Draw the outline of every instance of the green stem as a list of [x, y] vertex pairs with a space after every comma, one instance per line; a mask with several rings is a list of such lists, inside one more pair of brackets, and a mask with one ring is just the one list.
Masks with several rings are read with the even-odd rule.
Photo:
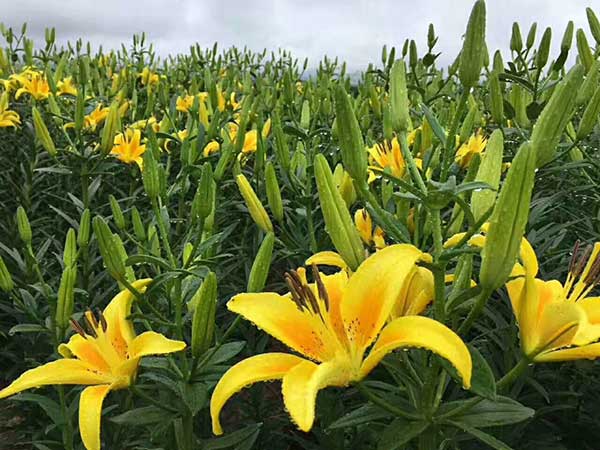
[[407, 135], [405, 131], [399, 132], [400, 146], [401, 152], [404, 159], [408, 167], [410, 173], [413, 180], [421, 191], [426, 194], [427, 190], [426, 186], [422, 178], [408, 145]]
[[173, 413], [180, 413], [177, 409], [167, 405], [165, 403], [158, 400], [140, 390], [139, 388], [134, 385], [130, 386], [130, 388], [133, 393], [137, 396], [141, 398], [155, 406], [166, 411]]
[[418, 420], [422, 418], [415, 414], [410, 413], [403, 410], [388, 402], [382, 398], [376, 395], [368, 388], [362, 382], [358, 382], [355, 386], [367, 400], [396, 416], [404, 418], [410, 420]]
[[440, 179], [441, 182], [445, 182], [448, 176], [448, 172], [454, 157], [455, 138], [460, 119], [465, 109], [469, 94], [469, 89], [464, 89], [459, 99], [458, 106], [446, 138], [445, 149], [445, 154], [442, 160], [442, 169]]
[[479, 316], [483, 310], [484, 307], [491, 294], [491, 291], [487, 289], [482, 290], [482, 291], [477, 299], [475, 304], [465, 320], [461, 325], [458, 330], [458, 334], [466, 335], [471, 328], [475, 321]]
[[65, 397], [64, 386], [57, 386], [61, 411], [64, 421], [64, 425], [62, 428], [62, 436], [63, 444], [66, 450], [73, 450], [73, 432], [71, 420], [70, 416], [68, 414], [67, 410]]
[[497, 389], [502, 389], [509, 386], [518, 378], [522, 375], [522, 374], [528, 367], [531, 362], [528, 358], [524, 356], [514, 367], [497, 382]]

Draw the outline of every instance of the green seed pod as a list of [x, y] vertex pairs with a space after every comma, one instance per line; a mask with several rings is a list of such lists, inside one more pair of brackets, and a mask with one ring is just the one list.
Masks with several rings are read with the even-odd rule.
[[587, 103], [594, 93], [597, 87], [600, 83], [600, 60], [595, 60], [590, 69], [587, 73], [585, 79], [582, 84], [577, 94], [576, 103], [579, 107], [580, 106]]
[[510, 43], [510, 49], [513, 51], [518, 53], [522, 51], [523, 45], [522, 37], [519, 25], [517, 22], [513, 22], [512, 31]]
[[[356, 182], [363, 185], [366, 185], [367, 167], [367, 156], [361, 131], [349, 97], [342, 85], [337, 85], [335, 92], [335, 103], [337, 120], [338, 136], [343, 163], [345, 168]], [[394, 112], [391, 116], [394, 117]]]
[[569, 21], [565, 30], [561, 43], [561, 52], [565, 52], [565, 53], [569, 51], [572, 45], [573, 36], [574, 32], [574, 25], [573, 21]]
[[236, 182], [250, 214], [255, 223], [265, 232], [273, 232], [273, 227], [271, 221], [263, 205], [253, 189], [247, 179], [243, 174], [236, 175]]
[[492, 72], [489, 77], [490, 103], [490, 110], [493, 120], [498, 124], [502, 124], [504, 119], [504, 103], [503, 94], [497, 72]]
[[126, 223], [124, 215], [120, 206], [118, 202], [115, 197], [111, 194], [109, 197], [109, 201], [112, 214], [115, 224], [119, 230], [124, 230], [126, 227]]
[[533, 188], [536, 163], [536, 155], [530, 143], [523, 143], [513, 160], [492, 215], [485, 245], [482, 251], [482, 259], [480, 273], [480, 284], [484, 290], [492, 291], [500, 287], [506, 280], [515, 264], [528, 219], [530, 203]]
[[261, 292], [264, 288], [270, 268], [275, 239], [274, 233], [271, 232], [267, 233], [260, 246], [252, 265], [247, 284], [247, 292]]
[[159, 165], [151, 148], [149, 151], [144, 152], [143, 161], [144, 161], [142, 175], [143, 184], [147, 195], [153, 202], [157, 199], [161, 191], [160, 186], [160, 176]]
[[131, 217], [133, 229], [135, 235], [139, 242], [144, 242], [146, 239], [146, 232], [138, 209], [134, 205], [131, 210]]
[[584, 112], [579, 125], [576, 136], [578, 141], [590, 134], [598, 120], [598, 118], [600, 115], [600, 84], [596, 89], [594, 94], [590, 100]]
[[549, 26], [545, 31], [543, 35], [535, 57], [535, 63], [538, 70], [540, 70], [547, 64], [550, 49], [552, 33], [552, 30]]
[[114, 236], [109, 227], [102, 217], [96, 215], [92, 222], [93, 229], [104, 264], [110, 275], [118, 281], [124, 279], [126, 271], [123, 259], [122, 260], [120, 252], [115, 242]]
[[32, 114], [35, 132], [35, 136], [41, 144], [44, 149], [52, 156], [56, 156], [57, 152], [55, 145], [39, 111], [34, 105], [32, 108]]
[[214, 272], [209, 272], [201, 286], [195, 294], [190, 302], [193, 308], [192, 327], [192, 334], [191, 343], [193, 356], [197, 358], [204, 354], [211, 346], [214, 336], [216, 307], [217, 301], [217, 279]]
[[526, 40], [526, 47], [527, 49], [531, 49], [535, 43], [535, 39], [537, 30], [537, 24], [535, 21], [531, 26], [528, 32], [528, 34]]
[[274, 149], [277, 160], [286, 173], [288, 172], [290, 167], [290, 152], [289, 147], [280, 122], [279, 115], [274, 112], [272, 122], [274, 138], [275, 138], [275, 144]]
[[475, 220], [479, 220], [495, 203], [501, 176], [502, 169], [503, 151], [504, 141], [502, 132], [498, 129], [493, 132], [488, 141], [486, 146], [486, 150], [482, 157], [475, 181], [487, 183], [493, 190], [477, 190], [472, 193], [471, 200], [471, 208]]
[[89, 242], [91, 223], [91, 217], [90, 210], [86, 208], [82, 213], [79, 224], [77, 239], [77, 243], [79, 247], [84, 248], [88, 246]]
[[105, 120], [101, 135], [101, 152], [106, 155], [110, 152], [113, 147], [114, 139], [117, 132], [121, 127], [120, 122], [119, 105], [118, 101], [114, 100], [109, 109], [109, 112]]
[[4, 261], [0, 255], [0, 289], [6, 292], [10, 292], [14, 287], [14, 283], [11, 275]]
[[484, 0], [477, 0], [472, 9], [466, 31], [465, 38], [460, 56], [459, 77], [462, 84], [465, 88], [471, 88], [478, 82], [483, 64], [484, 60], [486, 25], [486, 8]]
[[326, 230], [330, 237], [336, 249], [351, 269], [356, 270], [365, 257], [365, 253], [360, 236], [354, 224], [345, 202], [336, 187], [331, 170], [325, 158], [322, 154], [316, 154], [314, 162], [315, 177], [322, 211], [325, 222]]
[[476, 117], [478, 113], [478, 110], [476, 106], [472, 106], [469, 110], [463, 122], [461, 127], [459, 137], [460, 135], [460, 142], [462, 143], [467, 141], [472, 132]]
[[408, 131], [410, 124], [409, 104], [408, 97], [408, 92], [406, 83], [405, 66], [403, 60], [397, 60], [392, 67], [390, 75], [390, 98], [391, 118], [393, 130], [399, 133]]
[[590, 30], [598, 46], [600, 46], [600, 22], [592, 9], [589, 6], [586, 10], [586, 13]]
[[278, 222], [282, 222], [284, 217], [284, 212], [280, 188], [275, 169], [271, 161], [268, 161], [265, 168], [265, 184], [269, 207], [274, 217]]
[[554, 156], [556, 148], [559, 143], [564, 130], [569, 121], [574, 108], [577, 95], [577, 91], [582, 81], [584, 70], [581, 65], [576, 65], [556, 87], [549, 101], [541, 113], [534, 127], [531, 136], [531, 145], [536, 156], [537, 160], [537, 167], [540, 167], [552, 160]]
[[63, 254], [63, 262], [65, 267], [74, 266], [77, 261], [77, 240], [75, 230], [72, 228], [70, 228], [67, 233]]
[[307, 99], [303, 101], [301, 113], [300, 125], [303, 129], [308, 130], [310, 126], [310, 104]]
[[69, 327], [70, 319], [73, 313], [74, 301], [74, 291], [77, 275], [77, 268], [74, 266], [67, 266], [63, 271], [60, 282], [57, 299], [56, 314], [56, 323], [60, 329], [64, 330]]
[[32, 240], [32, 233], [30, 223], [27, 214], [25, 210], [22, 206], [18, 206], [16, 217], [17, 220], [18, 232], [21, 239], [25, 244], [30, 245]]
[[578, 51], [580, 62], [584, 67], [586, 71], [589, 71], [594, 61], [594, 57], [592, 51], [589, 46], [585, 33], [582, 29], [578, 29], [576, 33], [576, 39]]

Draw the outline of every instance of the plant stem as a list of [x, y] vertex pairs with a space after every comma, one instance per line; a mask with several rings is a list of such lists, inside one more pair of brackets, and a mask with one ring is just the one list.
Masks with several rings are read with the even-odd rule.
[[471, 328], [475, 321], [479, 316], [483, 310], [484, 307], [491, 294], [491, 291], [487, 289], [482, 290], [482, 291], [477, 299], [475, 304], [465, 320], [458, 329], [458, 333], [463, 335], [467, 333]]
[[355, 386], [360, 391], [363, 396], [374, 404], [378, 406], [396, 416], [405, 418], [411, 420], [417, 420], [422, 418], [415, 414], [410, 413], [403, 410], [388, 402], [382, 398], [376, 395], [368, 388], [361, 382], [357, 382]]

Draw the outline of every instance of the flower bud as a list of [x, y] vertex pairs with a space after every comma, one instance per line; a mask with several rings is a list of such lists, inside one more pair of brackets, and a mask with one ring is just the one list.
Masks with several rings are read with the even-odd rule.
[[270, 268], [275, 239], [274, 233], [270, 232], [267, 233], [260, 246], [253, 263], [249, 276], [247, 286], [247, 292], [261, 292], [264, 288]]
[[102, 217], [96, 216], [92, 221], [94, 233], [104, 264], [110, 275], [118, 281], [124, 279], [126, 271], [124, 261], [121, 256], [120, 250], [117, 246], [114, 236], [109, 227]]
[[65, 267], [74, 266], [77, 261], [77, 242], [75, 230], [72, 228], [70, 228], [67, 233], [63, 255], [63, 262]]
[[545, 31], [540, 42], [536, 55], [535, 60], [536, 67], [539, 71], [547, 64], [550, 48], [552, 34], [552, 30], [549, 26]]
[[55, 145], [39, 111], [34, 105], [32, 108], [32, 113], [35, 132], [36, 137], [44, 149], [52, 156], [56, 156], [57, 152]]
[[131, 217], [133, 229], [134, 233], [136, 237], [140, 242], [144, 242], [146, 239], [146, 232], [138, 209], [134, 205], [131, 210]]
[[88, 246], [89, 242], [90, 233], [91, 219], [90, 210], [86, 208], [82, 213], [80, 220], [77, 238], [77, 243], [79, 247], [84, 248]]
[[530, 202], [534, 183], [536, 156], [530, 143], [523, 143], [513, 160], [492, 215], [486, 240], [482, 253], [482, 259], [480, 273], [480, 283], [483, 288], [491, 291], [500, 287], [506, 280], [515, 264], [528, 219]]
[[486, 150], [482, 157], [481, 162], [475, 180], [477, 182], [483, 182], [489, 185], [492, 189], [477, 190], [472, 193], [471, 200], [471, 207], [473, 215], [476, 221], [480, 219], [495, 203], [501, 176], [502, 169], [503, 149], [504, 142], [502, 132], [498, 129], [493, 132], [488, 141], [486, 146]]
[[213, 209], [213, 200], [216, 188], [216, 187], [213, 177], [212, 167], [210, 163], [206, 162], [203, 166], [200, 181], [194, 201], [196, 203], [195, 208], [197, 215], [200, 219], [205, 220], [211, 213]]
[[397, 60], [392, 67], [390, 75], [390, 96], [391, 118], [393, 130], [397, 132], [404, 132], [408, 131], [410, 124], [409, 106], [408, 97], [408, 92], [406, 83], [405, 66], [403, 60]]
[[190, 302], [193, 309], [192, 326], [192, 336], [191, 340], [193, 356], [197, 358], [206, 352], [210, 346], [214, 336], [215, 320], [217, 297], [217, 279], [214, 272], [209, 272], [201, 286], [195, 294]]
[[592, 9], [589, 6], [586, 10], [586, 13], [590, 30], [598, 46], [600, 46], [600, 22]]
[[55, 319], [58, 326], [63, 330], [68, 328], [71, 316], [73, 314], [74, 300], [74, 290], [77, 274], [77, 270], [76, 266], [66, 266], [62, 274], [59, 287], [57, 299], [56, 315]]
[[590, 100], [584, 112], [579, 125], [576, 136], [578, 140], [585, 138], [593, 129], [597, 121], [600, 114], [600, 84], [596, 89], [594, 94]]
[[471, 88], [478, 82], [483, 64], [484, 60], [484, 53], [486, 50], [485, 40], [486, 20], [486, 8], [484, 0], [477, 0], [472, 9], [466, 31], [462, 50], [460, 56], [459, 77], [462, 84], [465, 88]]
[[577, 46], [580, 62], [584, 67], [586, 72], [590, 69], [594, 61], [594, 57], [592, 52], [589, 46], [585, 33], [582, 29], [578, 29], [576, 33], [576, 40]]
[[600, 83], [600, 61], [596, 60], [592, 65], [590, 69], [587, 73], [583, 82], [577, 94], [576, 103], [579, 106], [583, 105], [588, 102], [593, 95], [597, 87]]
[[389, 102], [385, 102], [383, 105], [383, 136], [385, 140], [391, 142], [393, 138], [392, 115], [391, 110], [391, 106]]
[[6, 292], [10, 292], [14, 287], [14, 283], [11, 275], [4, 261], [0, 255], [0, 289]]
[[476, 117], [478, 113], [478, 109], [476, 105], [473, 105], [469, 110], [462, 124], [459, 137], [461, 143], [467, 142], [472, 132]]
[[251, 216], [254, 221], [263, 231], [268, 232], [273, 231], [273, 227], [270, 219], [264, 207], [249, 183], [247, 179], [242, 173], [236, 176], [236, 182], [245, 202]]
[[142, 172], [142, 178], [145, 191], [149, 198], [153, 201], [157, 199], [160, 193], [160, 176], [158, 163], [155, 156], [152, 148], [146, 151], [143, 156], [143, 160], [144, 162]]
[[286, 173], [288, 172], [290, 167], [290, 152], [289, 147], [284, 134], [281, 124], [279, 116], [275, 113], [273, 115], [273, 132], [275, 140], [275, 144], [274, 149], [277, 160]]
[[303, 101], [301, 113], [300, 125], [303, 129], [308, 130], [310, 126], [310, 104], [307, 99]]
[[120, 206], [118, 202], [115, 197], [111, 194], [109, 197], [109, 201], [112, 214], [115, 224], [119, 230], [124, 230], [126, 227], [126, 223], [124, 215]]
[[284, 214], [281, 193], [275, 169], [271, 161], [268, 161], [265, 168], [265, 179], [266, 191], [269, 207], [275, 219], [279, 222], [283, 222]]
[[105, 120], [101, 135], [101, 152], [104, 154], [108, 154], [111, 150], [113, 146], [115, 136], [117, 132], [120, 128], [120, 124], [119, 105], [118, 101], [113, 101], [109, 109], [108, 115]]
[[30, 223], [27, 214], [25, 210], [22, 206], [18, 206], [16, 217], [17, 220], [18, 232], [21, 239], [25, 244], [30, 245], [32, 240], [32, 233]]
[[573, 21], [569, 21], [565, 30], [561, 43], [561, 52], [567, 53], [570, 49], [572, 45], [573, 36], [574, 32], [574, 25]]
[[533, 128], [531, 136], [531, 145], [536, 156], [537, 160], [537, 167], [540, 167], [552, 160], [554, 156], [556, 148], [559, 143], [564, 130], [570, 118], [574, 108], [577, 95], [577, 90], [581, 83], [584, 70], [581, 65], [576, 65], [557, 86], [550, 99], [544, 108]]
[[81, 132], [84, 122], [84, 109], [85, 103], [84, 92], [83, 94], [84, 89], [78, 89], [76, 100], [75, 111], [74, 123], [74, 127], [77, 133]]
[[367, 155], [361, 131], [349, 97], [342, 85], [337, 85], [335, 92], [335, 105], [337, 118], [338, 137], [344, 166], [356, 183], [362, 184], [366, 184], [367, 168]]
[[325, 222], [326, 230], [330, 237], [336, 249], [352, 270], [356, 269], [364, 259], [365, 255], [360, 236], [354, 225], [352, 218], [342, 197], [336, 187], [331, 170], [325, 158], [322, 154], [316, 154], [314, 162], [315, 177], [322, 211]]
[[523, 47], [522, 37], [519, 25], [517, 22], [514, 22], [512, 26], [512, 31], [510, 43], [510, 49], [515, 52], [519, 53]]
[[355, 191], [354, 185], [351, 178], [345, 170], [341, 164], [336, 165], [333, 175], [334, 180], [339, 192], [347, 206], [349, 208], [353, 205], [357, 198], [356, 189]]
[[490, 110], [493, 120], [498, 124], [502, 124], [504, 119], [504, 102], [502, 90], [498, 76], [497, 72], [492, 72], [489, 77], [490, 103]]
[[530, 27], [526, 40], [526, 46], [527, 50], [532, 48], [535, 41], [536, 34], [537, 30], [537, 22], [533, 22]]

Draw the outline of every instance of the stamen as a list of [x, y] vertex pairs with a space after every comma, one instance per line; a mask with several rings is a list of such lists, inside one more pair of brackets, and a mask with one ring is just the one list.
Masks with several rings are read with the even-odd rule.
[[573, 278], [575, 278], [579, 277], [582, 273], [586, 264], [586, 263], [590, 256], [592, 252], [592, 246], [588, 245], [579, 259], [574, 266], [572, 273]]
[[106, 333], [108, 326], [107, 322], [104, 316], [103, 315], [102, 311], [98, 308], [97, 310], [97, 314], [99, 319], [102, 330]]
[[569, 264], [568, 273], [571, 274], [575, 266], [579, 252], [580, 242], [578, 239], [575, 243], [572, 254], [571, 259]]
[[89, 336], [90, 335], [97, 339], [98, 336], [96, 330], [98, 326], [98, 323], [91, 310], [88, 309], [84, 315], [85, 319], [85, 323], [87, 326]]
[[584, 280], [584, 283], [595, 286], [598, 282], [600, 277], [600, 258], [596, 257], [591, 266], [589, 271]]
[[86, 338], [86, 334], [84, 330], [80, 324], [76, 321], [74, 319], [70, 319], [70, 322], [71, 326], [75, 332], [77, 332], [81, 337]]
[[324, 303], [327, 311], [329, 310], [329, 299], [328, 294], [319, 272], [317, 267], [314, 263], [310, 266], [312, 267], [313, 275], [317, 288], [319, 296]]
[[301, 289], [299, 292], [298, 287], [290, 273], [286, 272], [284, 276], [286, 283], [288, 286], [292, 299], [297, 306], [300, 311], [304, 310], [304, 305], [301, 294]]

